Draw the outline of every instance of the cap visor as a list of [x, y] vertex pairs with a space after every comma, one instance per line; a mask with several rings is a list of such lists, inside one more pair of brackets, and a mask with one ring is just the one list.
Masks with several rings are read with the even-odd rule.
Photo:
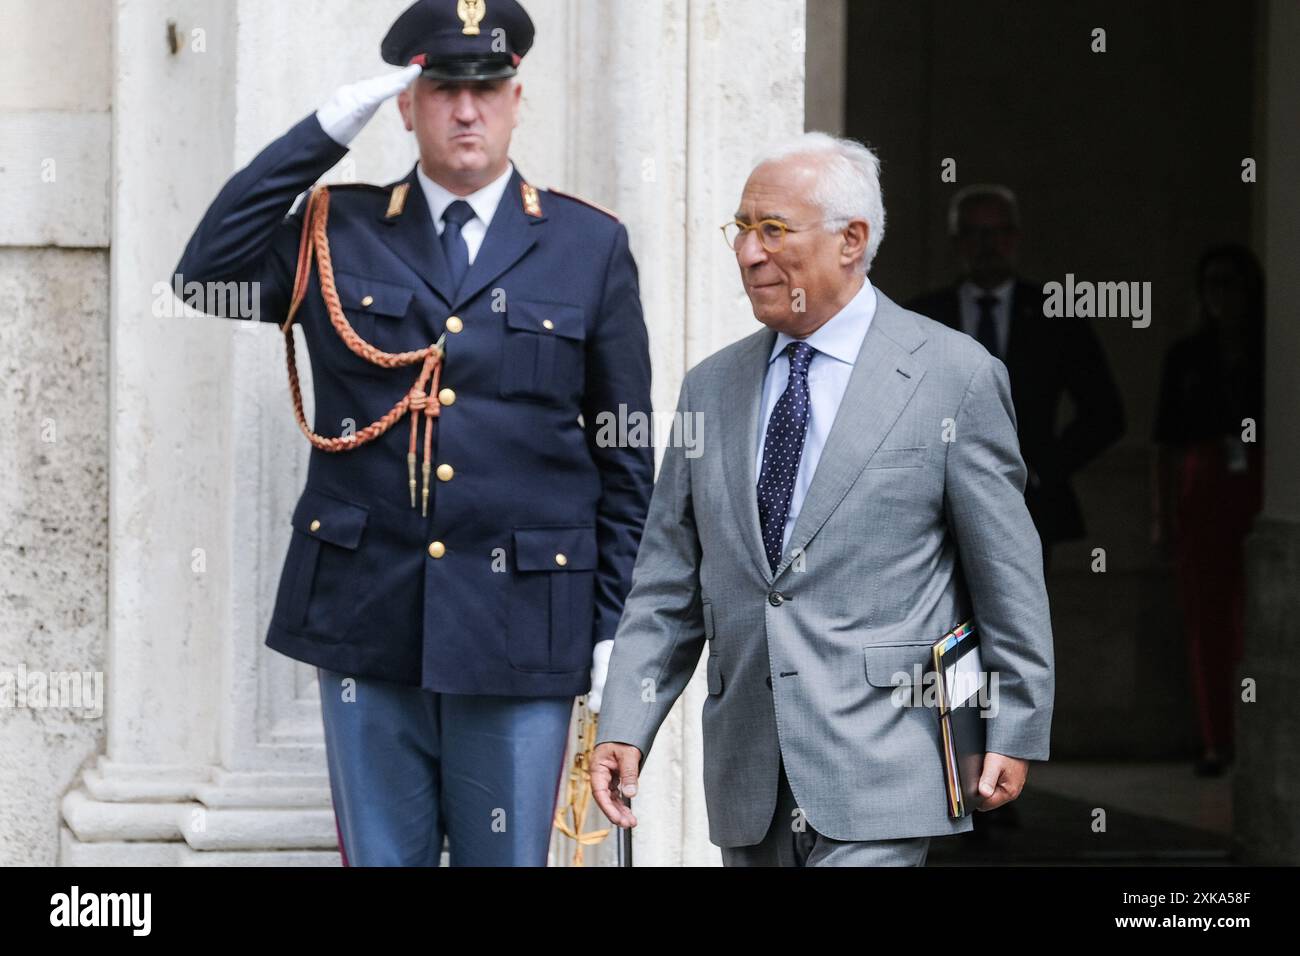
[[444, 61], [427, 65], [421, 76], [433, 79], [453, 81], [467, 81], [501, 79], [515, 76], [517, 72], [516, 68], [508, 63], [492, 62], [480, 62], [458, 63]]

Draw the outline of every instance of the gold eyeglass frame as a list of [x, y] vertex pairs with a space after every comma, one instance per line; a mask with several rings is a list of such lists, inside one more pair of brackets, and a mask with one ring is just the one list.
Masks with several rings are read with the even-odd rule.
[[[853, 220], [843, 217], [831, 217], [815, 221], [804, 226], [793, 228], [781, 220], [769, 218], [761, 220], [753, 224], [746, 224], [735, 218], [719, 227], [729, 248], [737, 255], [745, 234], [767, 224], [778, 226], [782, 232], [776, 249], [769, 247], [762, 232], [759, 233], [760, 246], [771, 255], [783, 251], [786, 234], [793, 232], [805, 232], [816, 226], [832, 222], [849, 222]], [[727, 230], [733, 225], [739, 228], [735, 240], [727, 240]]]

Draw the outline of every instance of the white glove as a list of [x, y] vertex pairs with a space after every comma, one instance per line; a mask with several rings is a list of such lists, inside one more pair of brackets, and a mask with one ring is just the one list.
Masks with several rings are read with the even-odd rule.
[[423, 71], [421, 64], [412, 64], [401, 70], [341, 87], [334, 93], [330, 100], [317, 111], [316, 116], [323, 130], [339, 145], [348, 146], [374, 115], [382, 103], [406, 89]]
[[587, 696], [587, 707], [594, 713], [598, 714], [601, 706], [603, 691], [607, 676], [609, 659], [615, 642], [610, 639], [597, 642], [593, 650], [593, 659], [591, 675], [591, 688]]

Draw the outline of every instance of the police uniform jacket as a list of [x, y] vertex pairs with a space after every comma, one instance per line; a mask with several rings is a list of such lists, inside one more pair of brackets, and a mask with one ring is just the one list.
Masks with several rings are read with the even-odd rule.
[[[422, 349], [446, 335], [435, 442], [428, 516], [410, 505], [407, 482], [409, 415], [372, 443], [334, 454], [312, 447], [306, 484], [297, 506], [266, 644], [292, 658], [338, 671], [452, 693], [532, 696], [584, 694], [588, 689], [593, 644], [614, 635], [630, 580], [653, 481], [653, 447], [597, 440], [602, 415], [650, 415], [651, 370], [636, 271], [625, 227], [610, 215], [555, 192], [532, 193], [515, 170], [462, 287], [453, 290], [444, 253], [414, 168], [405, 179], [388, 186], [332, 186], [327, 227], [336, 285], [345, 316], [361, 337], [387, 353]], [[305, 204], [293, 202], [348, 151], [325, 134], [314, 114], [302, 120], [227, 183], [201, 221], [176, 269], [178, 283], [259, 282], [260, 320], [283, 323], [291, 296]], [[316, 432], [332, 437], [363, 428], [389, 411], [414, 385], [420, 366], [386, 370], [350, 352], [330, 323], [315, 268], [298, 318], [311, 359]]]

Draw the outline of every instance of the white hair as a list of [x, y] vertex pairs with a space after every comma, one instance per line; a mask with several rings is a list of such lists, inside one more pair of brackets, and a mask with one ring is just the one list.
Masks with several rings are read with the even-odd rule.
[[962, 208], [972, 202], [992, 200], [1004, 203], [1008, 210], [1012, 225], [1018, 229], [1020, 224], [1018, 201], [1015, 193], [1005, 185], [981, 183], [967, 186], [958, 191], [950, 201], [948, 213], [948, 229], [950, 237], [957, 237], [960, 227], [960, 219]]
[[758, 156], [755, 167], [797, 156], [815, 157], [822, 160], [822, 167], [812, 199], [823, 212], [828, 221], [825, 225], [828, 232], [837, 232], [851, 219], [865, 219], [869, 226], [867, 247], [859, 268], [864, 273], [868, 272], [885, 234], [886, 217], [879, 177], [880, 162], [876, 154], [867, 146], [855, 140], [835, 137], [822, 132], [808, 132], [768, 149]]

